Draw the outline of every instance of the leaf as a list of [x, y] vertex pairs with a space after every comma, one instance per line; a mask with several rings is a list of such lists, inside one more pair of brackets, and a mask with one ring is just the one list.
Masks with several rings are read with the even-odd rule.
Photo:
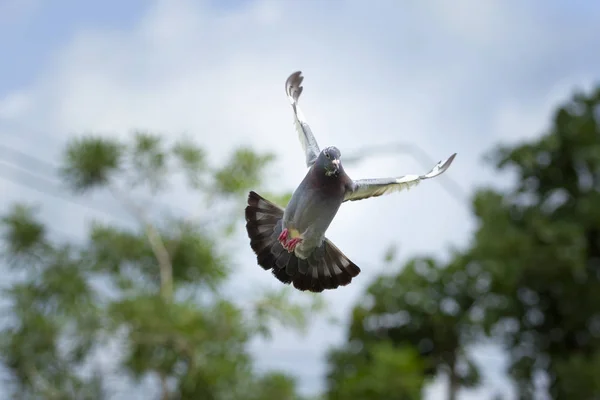
[[198, 147], [189, 139], [181, 139], [172, 148], [172, 152], [178, 161], [180, 166], [186, 175], [188, 183], [191, 187], [198, 189], [203, 185], [202, 173], [207, 169], [205, 151], [202, 148]]
[[162, 187], [166, 183], [165, 179], [168, 172], [167, 163], [167, 155], [163, 149], [161, 137], [157, 135], [144, 132], [136, 132], [133, 139], [133, 148], [131, 154], [133, 184], [138, 185], [147, 184], [153, 192]]
[[215, 176], [214, 191], [219, 194], [228, 195], [240, 194], [253, 187], [257, 186], [260, 182], [260, 178], [263, 174], [265, 168], [275, 157], [270, 154], [258, 155], [248, 148], [243, 147], [236, 150], [228, 162], [222, 167], [215, 172]]
[[15, 204], [0, 220], [2, 231], [3, 232], [2, 239], [6, 246], [6, 256], [11, 257], [16, 257], [28, 255], [34, 253], [38, 250], [43, 250], [46, 246], [46, 228], [34, 217], [39, 208], [24, 204]]
[[84, 137], [73, 139], [68, 143], [64, 155], [64, 163], [60, 170], [62, 176], [69, 187], [76, 192], [81, 193], [109, 183], [110, 179], [119, 171], [122, 165], [122, 160], [125, 149], [123, 145], [114, 140], [89, 135]]
[[274, 290], [266, 291], [254, 304], [254, 312], [252, 320], [255, 330], [267, 335], [270, 333], [270, 327], [272, 322], [276, 322], [283, 325], [300, 331], [305, 332], [309, 320], [309, 316], [313, 313], [322, 311], [325, 306], [323, 299], [317, 295], [309, 295], [309, 297], [304, 303], [291, 300], [293, 290], [289, 287], [284, 287], [278, 290]]

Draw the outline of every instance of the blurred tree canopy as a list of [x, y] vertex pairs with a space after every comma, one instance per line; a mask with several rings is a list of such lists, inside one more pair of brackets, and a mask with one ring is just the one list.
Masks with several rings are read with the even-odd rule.
[[481, 301], [486, 311], [486, 330], [502, 340], [510, 354], [512, 364], [510, 372], [518, 385], [521, 398], [532, 398], [534, 393], [534, 377], [540, 373], [548, 378], [550, 397], [557, 399], [585, 399], [600, 398], [600, 269], [600, 88], [587, 95], [578, 93], [568, 102], [555, 111], [551, 128], [540, 138], [511, 147], [500, 147], [489, 156], [499, 169], [515, 172], [518, 180], [515, 188], [505, 194], [492, 189], [483, 189], [475, 195], [474, 208], [478, 223], [472, 254], [474, 262], [492, 278], [488, 293]]
[[[600, 399], [600, 88], [587, 94], [578, 93], [555, 111], [551, 128], [537, 139], [511, 146], [498, 146], [488, 158], [500, 172], [513, 172], [517, 182], [511, 190], [503, 191], [488, 187], [479, 189], [472, 200], [477, 227], [469, 246], [443, 263], [428, 257], [419, 257], [408, 261], [398, 273], [379, 277], [369, 287], [353, 310], [346, 343], [329, 354], [327, 397], [332, 400], [359, 399], [419, 399], [428, 380], [443, 370], [449, 378], [448, 399], [455, 399], [458, 388], [476, 386], [479, 382], [479, 370], [468, 355], [468, 347], [487, 336], [503, 344], [510, 357], [509, 373], [515, 382], [519, 399], [531, 399], [547, 390], [552, 399]], [[535, 381], [543, 375], [548, 382], [547, 388], [536, 388]]]
[[[464, 350], [475, 337], [478, 325], [472, 315], [472, 310], [478, 294], [473, 290], [478, 271], [465, 269], [466, 257], [457, 255], [454, 262], [449, 265], [444, 265], [431, 258], [418, 258], [411, 260], [394, 275], [379, 277], [367, 290], [365, 295], [354, 309], [348, 335], [348, 344], [330, 353], [330, 366], [328, 390], [329, 398], [339, 400], [355, 398], [384, 399], [420, 399], [424, 384], [439, 371], [449, 375], [448, 398], [455, 399], [459, 387], [472, 387], [479, 383], [479, 371]], [[371, 385], [377, 385], [379, 391], [372, 388], [369, 396], [358, 396], [363, 391]], [[376, 375], [380, 367], [385, 376]]]
[[[60, 172], [66, 185], [73, 193], [84, 195], [95, 190], [110, 191], [136, 220], [138, 226], [93, 222], [85, 242], [53, 240], [52, 228], [68, 230], [68, 226], [47, 226], [40, 222], [37, 205], [16, 204], [1, 216], [2, 259], [19, 278], [4, 294], [10, 301], [8, 325], [0, 327], [0, 359], [12, 376], [14, 399], [103, 399], [114, 393], [106, 372], [97, 361], [99, 354], [111, 355], [118, 375], [128, 376], [138, 381], [151, 376], [159, 383], [161, 399], [212, 399], [219, 400], [298, 399], [294, 379], [278, 373], [256, 374], [248, 349], [249, 340], [259, 335], [268, 335], [273, 320], [296, 329], [305, 328], [308, 313], [318, 310], [321, 304], [315, 295], [302, 303], [290, 302], [287, 287], [277, 293], [248, 287], [254, 294], [235, 302], [219, 292], [233, 271], [231, 258], [222, 246], [232, 223], [239, 220], [247, 190], [260, 185], [264, 170], [274, 158], [268, 154], [258, 154], [246, 148], [236, 149], [223, 166], [211, 166], [203, 150], [185, 138], [170, 146], [158, 135], [140, 132], [127, 142], [87, 134], [67, 144]], [[220, 223], [209, 224], [185, 217], [167, 217], [155, 211], [156, 205], [140, 200], [139, 192], [153, 197], [172, 190], [172, 182], [178, 177], [196, 194], [209, 219]], [[290, 196], [280, 192], [280, 202]], [[232, 213], [226, 204], [230, 204], [238, 210]]]

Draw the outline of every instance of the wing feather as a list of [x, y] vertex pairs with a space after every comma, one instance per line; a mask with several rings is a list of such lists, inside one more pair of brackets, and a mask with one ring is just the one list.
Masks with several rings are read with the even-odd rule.
[[300, 142], [305, 153], [307, 167], [311, 167], [316, 160], [320, 152], [320, 150], [316, 140], [307, 121], [298, 104], [298, 101], [303, 89], [301, 85], [304, 78], [301, 74], [301, 71], [297, 71], [289, 76], [285, 84], [286, 94], [291, 104], [294, 114], [294, 124], [299, 137]]
[[448, 169], [457, 154], [453, 153], [447, 160], [438, 162], [427, 174], [419, 175], [409, 175], [393, 178], [382, 178], [354, 180], [352, 187], [345, 193], [344, 201], [353, 201], [360, 200], [372, 197], [376, 197], [408, 189], [418, 185], [423, 180], [433, 178], [440, 175]]

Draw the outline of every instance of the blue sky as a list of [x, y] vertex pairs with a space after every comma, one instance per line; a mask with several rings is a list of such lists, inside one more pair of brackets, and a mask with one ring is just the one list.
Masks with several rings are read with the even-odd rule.
[[31, 1], [27, 0], [23, 3], [32, 3], [28, 8], [19, 10], [18, 0], [3, 0], [6, 4], [0, 10], [12, 10], [14, 19], [8, 16], [0, 17], [0, 51], [4, 56], [0, 68], [0, 92], [7, 92], [29, 84], [52, 59], [56, 51], [81, 30], [94, 29], [126, 29], [139, 19], [147, 2], [136, 0], [124, 2], [113, 0], [98, 2], [60, 1], [53, 2]]
[[[335, 144], [347, 155], [364, 145], [406, 141], [420, 146], [436, 161], [456, 152], [460, 153], [447, 174], [469, 192], [482, 185], [507, 185], [509, 181], [481, 163], [481, 155], [499, 141], [514, 142], [539, 135], [548, 124], [553, 109], [577, 88], [588, 88], [600, 79], [600, 4], [586, 1], [494, 1], [462, 0], [450, 3], [443, 0], [416, 2], [340, 0], [326, 2], [259, 0], [217, 2], [182, 0], [80, 2], [76, 1], [0, 0], [0, 139], [2, 143], [55, 163], [62, 145], [71, 135], [94, 129], [122, 138], [135, 128], [156, 130], [175, 135], [183, 131], [194, 133], [214, 158], [245, 142], [262, 151], [273, 151], [285, 157], [272, 177], [272, 185], [292, 190], [305, 173], [301, 151], [291, 124], [291, 114], [283, 93], [283, 82], [290, 73], [300, 68], [305, 73], [303, 107], [321, 146]], [[449, 246], [466, 246], [473, 226], [468, 204], [456, 203], [438, 182], [428, 182], [408, 192], [342, 207], [330, 230], [328, 236], [364, 269], [359, 279], [347, 288], [323, 295], [335, 311], [343, 318], [376, 273], [381, 255], [392, 242], [399, 246], [401, 259], [427, 252], [444, 257]], [[273, 342], [260, 342], [259, 365], [285, 368], [297, 374], [304, 392], [313, 392], [322, 388], [324, 350], [343, 339], [343, 330], [319, 321], [305, 338], [281, 330]], [[0, 179], [0, 209], [23, 197], [42, 203], [46, 222], [67, 221], [70, 234], [80, 237], [93, 213]], [[385, 155], [345, 168], [352, 177], [376, 177], [425, 172], [420, 164], [407, 155]], [[483, 389], [460, 393], [463, 400], [508, 389], [501, 375], [503, 360], [496, 348], [488, 347], [478, 353], [487, 373]], [[273, 287], [278, 284], [255, 266], [241, 226], [234, 242], [239, 246], [240, 273], [235, 288], [249, 280]], [[195, 198], [181, 196], [162, 199], [186, 210], [194, 210]], [[435, 400], [444, 386], [442, 380], [433, 385], [427, 397]], [[357, 226], [370, 228], [375, 233], [364, 238], [356, 234]], [[295, 352], [286, 348], [290, 340], [297, 344]]]

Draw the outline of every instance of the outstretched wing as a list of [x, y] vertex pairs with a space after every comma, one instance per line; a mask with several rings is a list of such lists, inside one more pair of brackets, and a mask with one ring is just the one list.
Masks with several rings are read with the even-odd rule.
[[350, 190], [347, 191], [343, 201], [352, 201], [375, 197], [403, 190], [407, 190], [419, 184], [422, 180], [432, 178], [438, 176], [447, 170], [456, 156], [456, 152], [444, 161], [441, 161], [433, 167], [431, 171], [423, 175], [406, 175], [401, 177], [393, 178], [365, 179], [355, 180]]
[[311, 167], [316, 160], [320, 152], [319, 147], [305, 118], [301, 110], [298, 105], [298, 100], [303, 90], [301, 85], [304, 78], [301, 74], [301, 71], [297, 71], [289, 76], [285, 84], [286, 93], [294, 112], [294, 123], [302, 146], [305, 153], [307, 167]]

